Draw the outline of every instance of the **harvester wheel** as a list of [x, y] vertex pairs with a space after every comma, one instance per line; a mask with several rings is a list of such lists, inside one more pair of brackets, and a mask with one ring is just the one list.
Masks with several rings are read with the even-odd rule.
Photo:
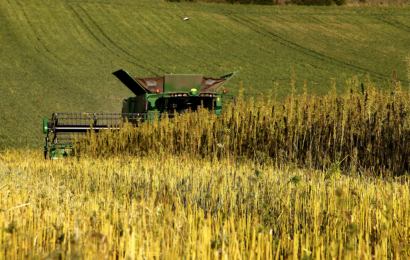
[[46, 149], [44, 152], [44, 159], [47, 160], [47, 156], [48, 152]]

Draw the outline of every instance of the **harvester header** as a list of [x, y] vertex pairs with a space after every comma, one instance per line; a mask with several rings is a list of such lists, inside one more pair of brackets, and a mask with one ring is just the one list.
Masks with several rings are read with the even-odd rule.
[[45, 158], [49, 153], [49, 157], [55, 159], [68, 154], [72, 153], [72, 143], [76, 135], [84, 134], [88, 131], [94, 131], [97, 135], [100, 130], [109, 129], [120, 129], [121, 123], [127, 121], [137, 126], [142, 122], [149, 121], [160, 120], [163, 114], [170, 118], [174, 117], [177, 114], [181, 115], [185, 113], [194, 112], [201, 106], [211, 111], [218, 116], [222, 113], [222, 98], [234, 99], [231, 95], [227, 95], [225, 90], [221, 93], [216, 92], [231, 79], [238, 71], [231, 72], [218, 78], [206, 77], [200, 74], [184, 75], [186, 74], [167, 74], [161, 77], [143, 78], [133, 78], [125, 71], [121, 69], [113, 73], [117, 78], [133, 92], [136, 96], [124, 99], [121, 113], [53, 113], [50, 123], [45, 117], [43, 120], [43, 131], [46, 135]]

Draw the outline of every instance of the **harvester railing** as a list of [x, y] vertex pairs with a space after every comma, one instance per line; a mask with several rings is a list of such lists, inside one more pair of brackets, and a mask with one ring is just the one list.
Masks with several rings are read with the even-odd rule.
[[[84, 135], [88, 131], [92, 131], [96, 134], [98, 134], [100, 130], [117, 129], [117, 130], [121, 128], [121, 124], [127, 121], [135, 125], [141, 122], [154, 119], [156, 117], [159, 121], [166, 116], [170, 118], [174, 117], [174, 113], [53, 113], [50, 122], [47, 122], [47, 132], [53, 134], [50, 145], [71, 145], [76, 136]], [[50, 139], [47, 133], [46, 141], [47, 143]]]

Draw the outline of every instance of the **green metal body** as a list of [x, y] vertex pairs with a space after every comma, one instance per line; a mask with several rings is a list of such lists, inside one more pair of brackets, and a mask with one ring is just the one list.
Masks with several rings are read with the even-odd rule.
[[[238, 71], [226, 74], [217, 79], [209, 78], [204, 78], [203, 75], [189, 75], [169, 74], [162, 77], [147, 79], [142, 79], [132, 78], [126, 71], [120, 70], [113, 73], [119, 79], [136, 95], [123, 100], [123, 105], [121, 114], [122, 120], [132, 122], [136, 114], [140, 122], [151, 121], [165, 113], [169, 115], [180, 114], [196, 111], [200, 105], [212, 111], [217, 115], [222, 114], [223, 109], [222, 104], [222, 100], [228, 98], [233, 100], [233, 96], [224, 94], [218, 94], [217, 91], [233, 77]], [[71, 154], [73, 148], [72, 144], [59, 145], [56, 136], [59, 131], [71, 132], [64, 128], [64, 123], [58, 126], [63, 118], [54, 118], [55, 113], [53, 116], [53, 122], [48, 124], [46, 118], [43, 119], [43, 133], [47, 134], [46, 139], [46, 144], [44, 148], [45, 157], [49, 156], [50, 159], [56, 159], [63, 158]], [[79, 125], [67, 124], [78, 132], [83, 132], [90, 131], [92, 127], [88, 127], [83, 124]], [[49, 136], [50, 132], [54, 134], [53, 141], [50, 141]], [[108, 125], [100, 125], [100, 129], [107, 129]], [[96, 119], [94, 114], [95, 123], [102, 118]], [[210, 89], [207, 85], [215, 84]], [[201, 88], [207, 90], [201, 92]]]
[[50, 147], [49, 153], [49, 157], [52, 159], [61, 159], [67, 157], [67, 156], [72, 154], [73, 145], [54, 145]]
[[[205, 93], [213, 97], [202, 98], [197, 95], [192, 95], [185, 92], [186, 96], [174, 97], [173, 94], [147, 94], [135, 97], [131, 97], [127, 99], [125, 99], [123, 104], [122, 113], [156, 113], [160, 114], [165, 113], [173, 113], [175, 109], [175, 111], [180, 114], [195, 111], [196, 109], [195, 105], [201, 105], [201, 100], [205, 108], [211, 110], [212, 108], [216, 115], [220, 115], [222, 112], [222, 100], [227, 98], [232, 99], [233, 97], [232, 95], [209, 93]], [[177, 102], [191, 98], [194, 103], [190, 106], [186, 106], [179, 107], [178, 105], [182, 102]], [[148, 108], [146, 111], [144, 107], [144, 102], [148, 102]], [[176, 105], [171, 108], [167, 105], [171, 103]]]
[[[128, 88], [136, 94], [136, 97], [132, 97], [125, 99], [123, 104], [122, 113], [156, 113], [160, 114], [165, 113], [172, 113], [176, 112], [180, 114], [195, 111], [199, 105], [203, 105], [207, 109], [213, 110], [216, 115], [222, 114], [222, 98], [234, 98], [230, 95], [215, 93], [234, 76], [238, 71], [227, 74], [220, 78], [226, 80], [211, 92], [200, 92], [201, 86], [204, 76], [199, 74], [194, 75], [174, 74], [168, 74], [164, 76], [163, 91], [157, 90], [160, 93], [149, 93], [145, 87], [138, 80], [133, 78], [126, 71], [118, 71], [121, 75], [115, 74]], [[153, 116], [147, 116], [145, 119], [153, 120]]]

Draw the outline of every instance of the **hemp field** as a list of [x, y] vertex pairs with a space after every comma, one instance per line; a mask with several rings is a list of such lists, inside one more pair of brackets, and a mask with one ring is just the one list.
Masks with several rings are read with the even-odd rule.
[[[296, 90], [301, 89], [303, 79], [307, 80], [308, 93], [324, 94], [331, 88], [331, 78], [336, 77], [337, 86], [344, 85], [345, 79], [357, 75], [360, 84], [368, 73], [375, 84], [385, 86], [386, 80], [391, 78], [393, 69], [398, 69], [398, 79], [407, 85], [404, 57], [409, 53], [410, 7], [312, 7], [246, 6], [215, 4], [166, 3], [154, 1], [120, 1], [112, 0], [96, 1], [40, 1], [0, 0], [0, 122], [0, 149], [22, 147], [42, 147], [43, 138], [40, 130], [41, 118], [50, 116], [52, 112], [119, 112], [121, 107], [121, 100], [132, 95], [110, 72], [123, 68], [135, 76], [146, 77], [167, 73], [203, 73], [207, 75], [218, 76], [237, 69], [242, 70], [226, 89], [236, 96], [241, 80], [245, 89], [245, 96], [257, 96], [272, 89], [274, 82], [279, 81], [279, 96], [289, 95], [291, 71], [296, 73]], [[190, 19], [187, 23], [180, 21], [186, 12]]]
[[293, 169], [288, 167], [278, 168], [250, 161], [232, 162], [223, 159], [214, 161], [193, 159], [189, 156], [162, 156], [132, 157], [123, 156], [107, 159], [81, 159], [71, 158], [55, 161], [43, 161], [41, 151], [16, 150], [0, 153], [0, 259], [377, 259], [405, 259], [409, 257], [409, 183], [344, 175], [327, 180], [325, 172]]

